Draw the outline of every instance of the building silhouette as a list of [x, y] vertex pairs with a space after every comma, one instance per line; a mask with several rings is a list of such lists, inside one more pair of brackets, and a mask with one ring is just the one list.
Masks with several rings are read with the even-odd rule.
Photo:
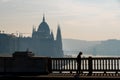
[[12, 52], [12, 56], [2, 57], [0, 55], [0, 74], [3, 75], [15, 75], [13, 74], [18, 75], [27, 75], [42, 74], [48, 74], [49, 72], [49, 66], [50, 68], [49, 60], [50, 62], [49, 58], [50, 59], [49, 57], [45, 57], [35, 56], [34, 53], [33, 53], [29, 51], [17, 51], [13, 53]]
[[43, 20], [42, 21], [38, 27], [38, 29], [34, 29], [36, 28], [34, 27], [33, 26], [32, 35], [31, 37], [22, 37], [20, 34], [19, 37], [12, 34], [0, 33], [0, 51], [1, 55], [3, 53], [12, 53], [16, 51], [26, 51], [27, 49], [31, 51], [37, 55], [40, 56], [55, 57], [63, 57], [62, 42], [61, 30], [59, 24], [58, 26], [56, 39], [54, 39], [54, 37], [53, 33], [50, 29], [48, 24], [47, 23], [45, 19], [45, 16], [43, 16]]

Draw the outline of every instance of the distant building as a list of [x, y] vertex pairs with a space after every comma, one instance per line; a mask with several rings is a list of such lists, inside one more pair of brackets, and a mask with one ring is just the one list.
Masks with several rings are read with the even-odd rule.
[[22, 37], [21, 35], [18, 37], [10, 34], [0, 33], [0, 54], [5, 53], [12, 53], [16, 51], [26, 51], [28, 49], [34, 53], [37, 53], [35, 54], [40, 56], [55, 57], [63, 57], [62, 43], [62, 39], [60, 26], [58, 26], [56, 39], [54, 39], [54, 36], [52, 30], [51, 32], [49, 26], [45, 20], [45, 18], [43, 15], [43, 19], [39, 26], [37, 30], [33, 27], [32, 36], [33, 37]]

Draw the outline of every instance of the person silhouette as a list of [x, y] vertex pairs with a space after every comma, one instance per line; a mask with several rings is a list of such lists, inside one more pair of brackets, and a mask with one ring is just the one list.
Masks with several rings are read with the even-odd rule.
[[82, 52], [78, 52], [80, 53], [78, 54], [76, 59], [77, 61], [77, 74], [80, 74], [81, 70], [81, 58]]

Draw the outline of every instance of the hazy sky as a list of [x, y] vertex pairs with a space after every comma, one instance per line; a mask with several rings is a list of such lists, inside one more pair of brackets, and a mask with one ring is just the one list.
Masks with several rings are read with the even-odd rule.
[[14, 33], [18, 32], [28, 34], [26, 33], [31, 34], [33, 25], [35, 25], [37, 29], [42, 20], [43, 14], [45, 14], [46, 20], [52, 31], [56, 34], [57, 26], [59, 23], [61, 28], [63, 38], [69, 38], [76, 39], [93, 41], [98, 40], [116, 39], [120, 39], [120, 0], [0, 0], [0, 30], [3, 30], [8, 33]]

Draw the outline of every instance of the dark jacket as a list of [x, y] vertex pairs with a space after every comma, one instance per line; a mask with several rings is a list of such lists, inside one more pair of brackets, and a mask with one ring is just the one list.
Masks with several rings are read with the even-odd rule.
[[77, 57], [76, 59], [78, 64], [81, 63], [81, 58], [82, 52], [80, 52]]
[[81, 55], [80, 54], [78, 55], [76, 61], [77, 59], [77, 63], [80, 63], [81, 61]]

